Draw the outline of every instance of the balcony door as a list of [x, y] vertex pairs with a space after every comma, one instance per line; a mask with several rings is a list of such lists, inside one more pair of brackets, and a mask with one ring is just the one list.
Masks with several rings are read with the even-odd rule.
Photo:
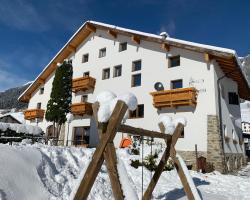
[[89, 126], [85, 127], [87, 126], [82, 126], [80, 127], [74, 127], [74, 139], [73, 144], [76, 146], [83, 146], [87, 147], [89, 144], [89, 140], [90, 128]]

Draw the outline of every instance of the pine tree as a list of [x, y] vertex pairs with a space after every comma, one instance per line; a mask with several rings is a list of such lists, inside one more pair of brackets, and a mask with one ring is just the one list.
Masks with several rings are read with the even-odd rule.
[[52, 90], [50, 96], [50, 100], [48, 101], [47, 108], [45, 116], [46, 120], [49, 121], [53, 122], [54, 127], [54, 131], [53, 135], [57, 137], [58, 139], [61, 128], [61, 125], [65, 123], [66, 121], [66, 114], [70, 112], [70, 109], [72, 97], [71, 86], [72, 88], [72, 73], [73, 75], [72, 65], [71, 61], [64, 61], [57, 69], [55, 73], [55, 75], [52, 86]]

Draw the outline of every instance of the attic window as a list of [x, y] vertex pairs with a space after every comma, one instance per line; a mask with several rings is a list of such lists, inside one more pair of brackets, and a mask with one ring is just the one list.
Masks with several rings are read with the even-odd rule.
[[119, 52], [127, 50], [127, 42], [123, 42], [125, 43], [120, 43], [119, 48]]
[[172, 56], [174, 57], [170, 57], [169, 60], [169, 65], [170, 69], [172, 67], [180, 66], [180, 56]]
[[44, 94], [44, 87], [42, 87], [41, 89], [40, 87], [39, 94]]

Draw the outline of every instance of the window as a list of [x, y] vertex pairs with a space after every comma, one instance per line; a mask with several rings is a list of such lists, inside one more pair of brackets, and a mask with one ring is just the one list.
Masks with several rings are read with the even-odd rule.
[[84, 72], [83, 75], [84, 77], [88, 77], [90, 74], [90, 72]]
[[37, 103], [37, 109], [41, 109], [41, 103], [39, 103], [41, 102]]
[[114, 66], [114, 69], [113, 74], [114, 72], [113, 77], [118, 77], [122, 75], [122, 65], [117, 65], [119, 66]]
[[178, 80], [175, 80], [171, 81], [171, 89], [175, 89], [182, 88], [183, 87], [183, 83], [182, 79]]
[[81, 98], [81, 102], [87, 102], [88, 98], [88, 96], [86, 95], [82, 95]]
[[99, 58], [107, 56], [106, 55], [106, 48], [103, 48], [99, 50]]
[[136, 74], [132, 75], [132, 87], [142, 86], [141, 85], [141, 74]]
[[237, 93], [233, 92], [229, 92], [228, 95], [229, 100], [229, 104], [238, 105], [239, 105], [239, 99]]
[[84, 145], [88, 145], [89, 143], [89, 137], [90, 131], [90, 127], [74, 127], [74, 145], [79, 146]]
[[105, 68], [107, 69], [103, 69], [102, 79], [105, 80], [105, 79], [109, 79], [110, 77], [110, 68]]
[[184, 138], [184, 133], [185, 135], [184, 128], [183, 131], [181, 133], [180, 138]]
[[173, 67], [180, 66], [180, 56], [172, 56], [174, 57], [170, 57], [169, 60], [169, 67]]
[[132, 66], [132, 71], [137, 71], [141, 70], [141, 60], [137, 60], [139, 61], [133, 61]]
[[84, 63], [88, 62], [89, 56], [89, 54], [84, 54], [82, 58], [82, 63]]
[[39, 94], [44, 94], [44, 87], [42, 87], [41, 89], [40, 87]]
[[136, 110], [132, 111], [129, 112], [129, 118], [143, 118], [144, 116], [144, 104], [139, 104], [141, 105], [138, 105]]
[[127, 42], [123, 42], [125, 43], [120, 43], [119, 48], [119, 52], [127, 50]]

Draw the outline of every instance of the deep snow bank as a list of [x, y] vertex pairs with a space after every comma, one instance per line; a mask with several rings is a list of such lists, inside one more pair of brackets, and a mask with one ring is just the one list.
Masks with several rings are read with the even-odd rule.
[[[16, 146], [0, 145], [0, 200], [67, 200], [72, 199], [73, 194], [80, 180], [84, 173], [94, 151], [94, 149], [87, 149], [70, 147], [54, 147], [37, 144], [33, 145], [20, 145]], [[245, 169], [244, 176], [222, 175], [219, 173], [202, 174], [190, 171], [196, 187], [198, 185], [198, 191], [202, 196], [203, 199], [233, 199], [235, 200], [250, 199], [250, 179], [249, 175], [250, 167]], [[163, 172], [163, 173], [155, 189], [152, 199], [186, 199], [181, 183], [175, 170]], [[142, 193], [141, 181], [142, 179], [141, 166], [137, 169], [130, 166], [130, 160], [136, 157], [135, 155], [130, 155], [125, 149], [117, 151], [119, 157], [122, 162], [122, 166], [119, 166], [119, 170], [124, 171], [123, 181], [124, 190], [129, 191], [132, 187], [140, 200]], [[113, 199], [112, 192], [109, 179], [105, 165], [103, 165], [89, 196], [90, 200], [98, 200]], [[144, 168], [144, 190], [145, 190], [151, 178], [151, 174], [148, 170]]]

